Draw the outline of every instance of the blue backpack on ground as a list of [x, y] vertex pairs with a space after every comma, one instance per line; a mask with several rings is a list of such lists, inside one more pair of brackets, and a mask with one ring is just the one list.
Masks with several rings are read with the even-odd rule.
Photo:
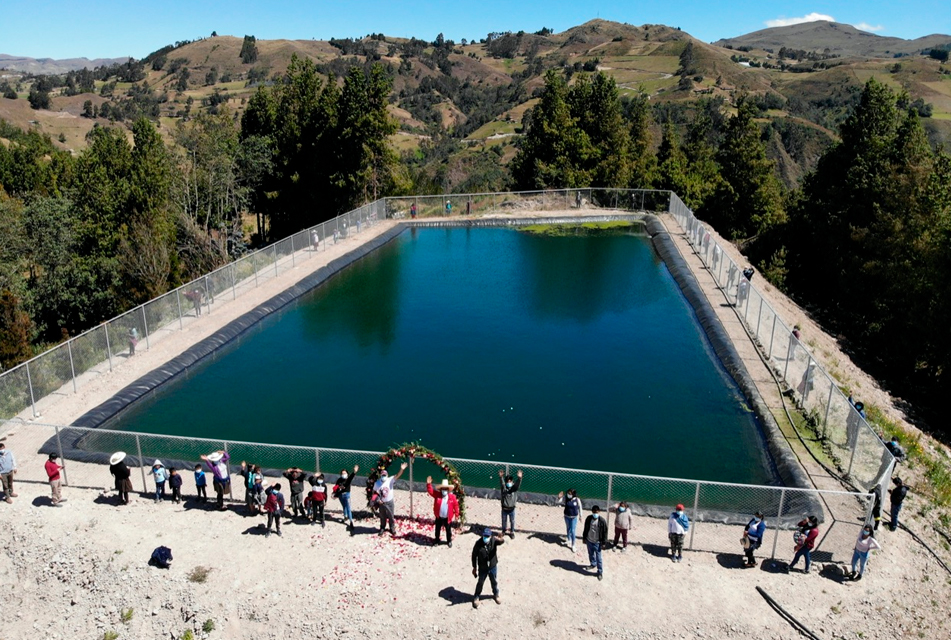
[[166, 569], [170, 568], [171, 563], [173, 559], [171, 550], [167, 547], [161, 546], [155, 549], [152, 553], [149, 563], [152, 566]]

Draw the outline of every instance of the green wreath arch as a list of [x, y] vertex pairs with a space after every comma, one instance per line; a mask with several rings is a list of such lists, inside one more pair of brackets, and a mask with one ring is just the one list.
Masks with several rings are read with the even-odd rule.
[[460, 475], [456, 467], [434, 451], [415, 442], [413, 443], [406, 443], [390, 449], [379, 457], [376, 463], [369, 471], [367, 476], [366, 493], [368, 506], [372, 504], [373, 486], [379, 478], [379, 472], [381, 468], [387, 468], [395, 459], [418, 458], [432, 462], [441, 469], [452, 486], [458, 502], [460, 514], [459, 518], [460, 524], [466, 521], [465, 495]]

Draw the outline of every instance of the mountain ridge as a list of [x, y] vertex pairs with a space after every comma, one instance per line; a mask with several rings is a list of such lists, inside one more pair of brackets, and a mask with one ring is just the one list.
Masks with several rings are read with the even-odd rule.
[[747, 47], [778, 50], [783, 47], [816, 52], [825, 52], [845, 57], [851, 56], [864, 57], [892, 57], [917, 54], [924, 50], [951, 44], [951, 35], [936, 33], [910, 40], [889, 36], [883, 36], [859, 29], [849, 24], [826, 21], [814, 21], [793, 25], [769, 28], [715, 41], [713, 45], [731, 48]]
[[99, 58], [91, 59], [84, 57], [63, 59], [43, 58], [34, 58], [26, 56], [19, 56], [0, 53], [0, 69], [29, 73], [38, 75], [43, 74], [57, 74], [80, 70], [84, 68], [93, 69], [100, 66], [108, 66], [113, 64], [126, 62], [131, 56], [126, 56], [118, 58]]

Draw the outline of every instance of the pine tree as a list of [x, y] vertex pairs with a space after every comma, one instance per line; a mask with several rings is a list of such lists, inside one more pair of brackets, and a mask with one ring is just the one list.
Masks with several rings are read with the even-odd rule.
[[781, 185], [774, 171], [774, 163], [768, 159], [758, 126], [754, 120], [756, 108], [748, 99], [739, 102], [737, 113], [728, 123], [721, 143], [716, 153], [716, 160], [723, 180], [709, 199], [705, 201], [699, 213], [726, 236], [736, 238], [747, 238], [755, 236], [784, 221], [785, 217]]

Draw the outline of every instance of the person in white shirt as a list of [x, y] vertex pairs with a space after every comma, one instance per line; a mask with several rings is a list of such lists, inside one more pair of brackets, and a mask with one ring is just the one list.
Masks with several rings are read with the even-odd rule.
[[400, 464], [400, 472], [395, 476], [389, 476], [386, 468], [380, 469], [379, 478], [373, 485], [373, 501], [379, 509], [380, 527], [379, 534], [383, 535], [388, 524], [391, 536], [395, 537], [395, 502], [394, 483], [400, 477], [407, 467], [408, 463], [404, 462]]
[[[851, 573], [850, 578], [855, 581], [861, 580], [864, 573], [869, 555], [871, 551], [881, 549], [881, 545], [872, 535], [873, 530], [870, 525], [866, 525], [857, 539], [853, 554], [851, 565]], [[859, 571], [855, 572], [858, 565]]]

